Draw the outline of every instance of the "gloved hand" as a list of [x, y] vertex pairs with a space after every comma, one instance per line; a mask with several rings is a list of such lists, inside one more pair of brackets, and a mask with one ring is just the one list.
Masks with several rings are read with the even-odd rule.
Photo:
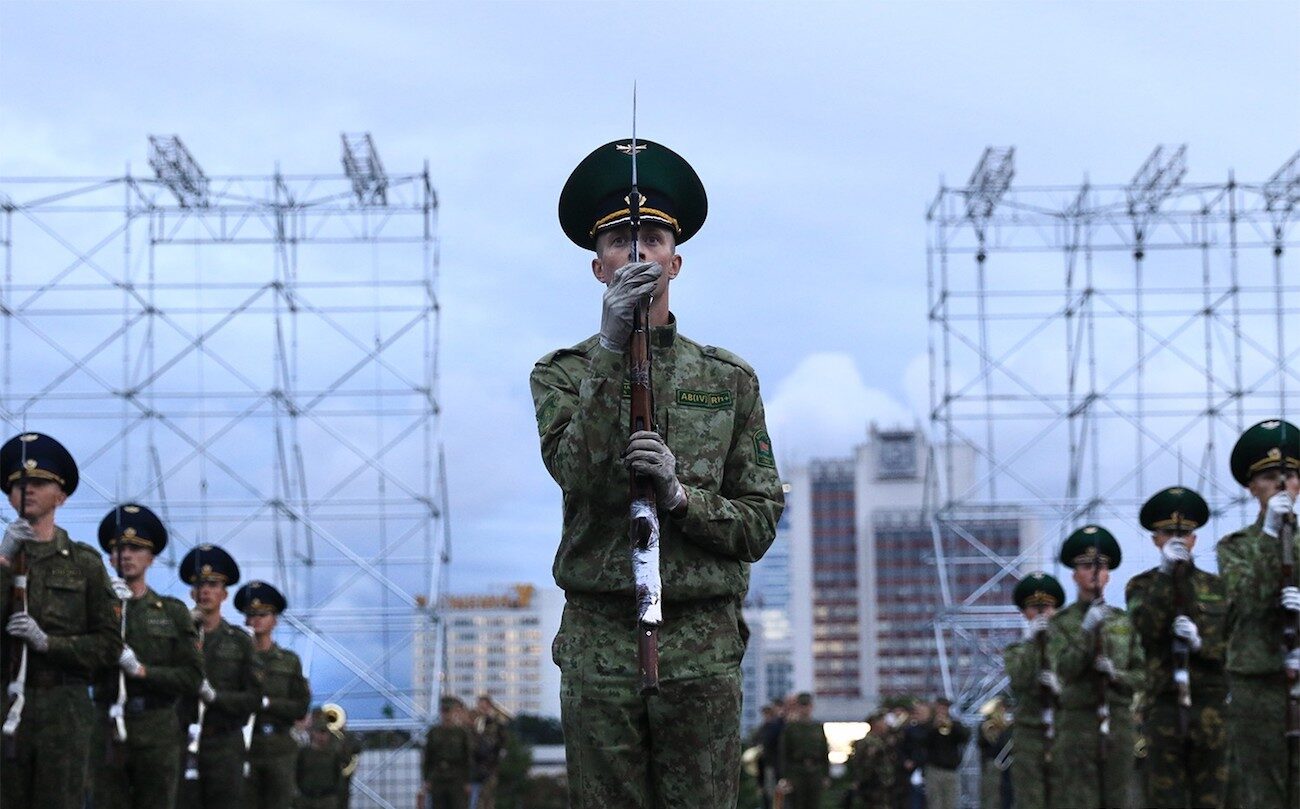
[[1026, 639], [1036, 639], [1039, 635], [1048, 632], [1050, 624], [1050, 618], [1045, 614], [1040, 613], [1032, 619], [1028, 620], [1025, 625], [1025, 635]]
[[120, 600], [129, 600], [133, 594], [130, 587], [123, 578], [116, 576], [109, 576], [110, 586], [116, 598]]
[[1265, 509], [1265, 516], [1262, 528], [1264, 533], [1276, 539], [1280, 536], [1282, 523], [1290, 514], [1290, 519], [1294, 520], [1295, 510], [1295, 504], [1290, 495], [1287, 491], [1280, 491], [1268, 499]]
[[190, 609], [190, 615], [192, 620], [196, 625], [201, 623], [203, 619], [203, 611], [197, 606]]
[[1293, 586], [1287, 586], [1282, 588], [1280, 602], [1284, 609], [1293, 612], [1300, 612], [1300, 588]]
[[33, 649], [38, 652], [46, 652], [49, 648], [49, 637], [29, 613], [19, 613], [13, 615], [8, 622], [6, 628], [7, 633], [23, 640]]
[[1038, 681], [1041, 685], [1047, 688], [1055, 694], [1059, 696], [1062, 690], [1060, 680], [1056, 673], [1050, 670], [1044, 669], [1039, 672]]
[[119, 666], [127, 676], [139, 678], [144, 675], [144, 666], [132, 648], [128, 645], [124, 644], [123, 649], [119, 658]]
[[1167, 575], [1172, 575], [1176, 564], [1190, 562], [1191, 554], [1185, 540], [1178, 538], [1171, 538], [1160, 549], [1161, 554], [1160, 573]]
[[211, 704], [216, 699], [216, 693], [209, 681], [205, 678], [200, 685], [199, 694], [201, 700], [207, 704]]
[[601, 346], [609, 351], [621, 352], [625, 350], [632, 330], [633, 311], [637, 303], [652, 292], [662, 272], [662, 267], [656, 262], [632, 262], [615, 271], [603, 296], [600, 341]]
[[1197, 625], [1187, 616], [1181, 615], [1176, 617], [1173, 623], [1173, 635], [1186, 641], [1191, 651], [1196, 652], [1200, 650], [1202, 642]]
[[674, 510], [686, 500], [686, 494], [677, 477], [675, 456], [657, 433], [650, 431], [638, 431], [633, 433], [623, 454], [623, 465], [632, 473], [646, 476], [652, 480], [656, 493], [656, 499], [660, 506], [670, 511]]
[[1082, 621], [1082, 630], [1089, 633], [1095, 631], [1104, 622], [1111, 609], [1101, 600], [1095, 600], [1089, 607]]
[[1289, 676], [1293, 677], [1300, 676], [1300, 646], [1288, 653], [1285, 659], [1284, 666]]
[[18, 552], [20, 542], [28, 540], [35, 540], [35, 536], [30, 525], [26, 519], [16, 518], [6, 526], [3, 536], [0, 540], [0, 556], [7, 560], [12, 560]]
[[1117, 671], [1112, 660], [1107, 656], [1099, 656], [1094, 660], [1093, 669], [1102, 674], [1112, 681], [1117, 679]]
[[924, 778], [922, 769], [919, 767], [912, 771], [910, 778], [910, 784], [915, 787], [920, 787], [924, 785]]

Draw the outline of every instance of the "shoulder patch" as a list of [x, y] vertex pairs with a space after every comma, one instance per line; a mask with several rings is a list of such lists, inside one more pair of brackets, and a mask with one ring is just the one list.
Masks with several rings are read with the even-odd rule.
[[536, 417], [538, 429], [540, 434], [545, 434], [547, 427], [553, 419], [557, 408], [557, 403], [558, 393], [552, 392], [543, 401], [537, 410]]
[[731, 390], [713, 391], [705, 391], [681, 389], [675, 389], [675, 403], [680, 406], [711, 410], [729, 409], [733, 403], [733, 396]]
[[760, 466], [774, 469], [776, 466], [770, 437], [765, 429], [754, 430], [753, 437], [756, 464]]

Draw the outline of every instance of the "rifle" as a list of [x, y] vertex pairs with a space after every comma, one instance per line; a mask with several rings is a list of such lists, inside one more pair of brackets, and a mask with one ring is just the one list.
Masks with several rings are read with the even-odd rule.
[[[206, 711], [206, 705], [201, 698], [196, 698], [197, 704], [197, 720], [187, 726], [187, 739], [186, 754], [183, 772], [183, 779], [187, 781], [199, 781], [199, 754], [202, 730]], [[205, 641], [205, 631], [200, 621], [196, 621], [199, 633], [199, 644], [201, 649]]]
[[[12, 701], [1, 731], [3, 736], [3, 755], [6, 760], [15, 760], [17, 756], [17, 734], [25, 704], [25, 691], [28, 662], [28, 648], [25, 642], [10, 639], [10, 649], [16, 642], [18, 646], [11, 663], [13, 669], [8, 688], [8, 694]], [[16, 614], [26, 613], [28, 608], [27, 591], [28, 560], [25, 550], [20, 546], [12, 563], [12, 611]], [[16, 484], [20, 489], [18, 519], [26, 520], [26, 509], [28, 478], [26, 442], [20, 438], [21, 452], [21, 466], [19, 478]]]
[[[1097, 706], [1096, 711], [1098, 724], [1097, 759], [1096, 763], [1098, 776], [1099, 806], [1104, 808], [1107, 802], [1106, 779], [1106, 767], [1109, 752], [1110, 714], [1108, 698], [1108, 678], [1103, 675], [1097, 678]], [[1093, 569], [1093, 586], [1096, 592], [1095, 603], [1105, 603], [1100, 583], [1101, 557], [1099, 543], [1094, 546]], [[1106, 656], [1104, 622], [1095, 629], [1094, 646], [1094, 661]]]
[[[1286, 793], [1288, 806], [1295, 806], [1300, 798], [1297, 793], [1295, 760], [1300, 757], [1300, 677], [1289, 671], [1283, 685], [1286, 689], [1285, 739], [1287, 755], [1286, 768]], [[1282, 556], [1280, 573], [1281, 587], [1298, 586], [1294, 545], [1295, 525], [1294, 515], [1289, 515], [1283, 522], [1279, 533], [1282, 546]], [[1300, 643], [1300, 613], [1287, 613], [1282, 633], [1282, 644], [1287, 655], [1293, 652]], [[1279, 490], [1285, 490], [1286, 472], [1284, 464]]]
[[[1041, 718], [1044, 726], [1043, 735], [1043, 756], [1041, 762], [1041, 775], [1043, 786], [1044, 804], [1051, 806], [1051, 764], [1052, 752], [1055, 736], [1055, 711], [1057, 707], [1057, 695], [1049, 686], [1040, 683], [1040, 696], [1043, 702]], [[1048, 656], [1046, 632], [1037, 634], [1036, 643], [1039, 659], [1040, 671], [1050, 671], [1050, 662]]]
[[[1189, 715], [1192, 704], [1190, 681], [1190, 647], [1185, 639], [1175, 636], [1172, 642], [1173, 668], [1173, 680], [1177, 687], [1178, 697], [1177, 731], [1180, 739], [1187, 739], [1189, 720]], [[1176, 616], [1183, 616], [1187, 614], [1186, 587], [1186, 563], [1178, 562], [1173, 569], [1174, 607]]]
[[[124, 708], [127, 697], [126, 673], [119, 666], [118, 689], [114, 704], [110, 706], [108, 715], [113, 727], [113, 732], [108, 741], [107, 753], [109, 760], [120, 764], [124, 759], [127, 733], [124, 717]], [[111, 557], [118, 580], [124, 581], [121, 564], [121, 504], [115, 506], [115, 520], [117, 524], [117, 537]], [[126, 642], [127, 626], [127, 611], [129, 607], [129, 592], [117, 592], [120, 599], [120, 636], [124, 646]]]
[[[655, 488], [649, 477], [633, 474], [630, 482], [631, 494], [629, 535], [636, 592], [637, 612], [638, 661], [640, 676], [640, 694], [644, 696], [657, 694], [659, 689], [658, 631], [662, 621], [662, 584], [659, 565], [659, 545], [660, 529]], [[636, 304], [629, 346], [630, 389], [630, 431], [655, 430], [649, 319], [649, 297]], [[628, 197], [631, 240], [630, 263], [639, 260], [638, 236], [641, 199], [637, 179], [636, 94], [634, 85], [632, 138], [628, 149], [631, 159], [631, 189]]]

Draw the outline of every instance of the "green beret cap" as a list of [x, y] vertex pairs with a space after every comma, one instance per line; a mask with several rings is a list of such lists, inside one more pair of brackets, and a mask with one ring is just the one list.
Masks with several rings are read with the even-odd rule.
[[[561, 193], [558, 208], [559, 220], [566, 235], [581, 248], [594, 250], [598, 231], [628, 222], [631, 179], [630, 139], [606, 143], [584, 158], [569, 177]], [[701, 180], [686, 160], [668, 148], [651, 141], [637, 140], [638, 191], [645, 199], [641, 202], [640, 221], [660, 223], [674, 231], [677, 244], [684, 243], [700, 229], [707, 215], [707, 197]]]
[[105, 551], [111, 552], [116, 545], [132, 545], [149, 549], [156, 555], [166, 547], [168, 540], [167, 532], [162, 522], [153, 511], [142, 505], [134, 503], [126, 503], [116, 507], [103, 518], [98, 529], [98, 542]]
[[1078, 529], [1069, 536], [1063, 545], [1060, 554], [1059, 561], [1064, 565], [1072, 568], [1078, 565], [1091, 565], [1096, 555], [1100, 555], [1102, 563], [1109, 569], [1114, 570], [1121, 564], [1122, 553], [1118, 542], [1108, 530], [1096, 525], [1088, 525]]
[[1059, 607], [1063, 605], [1065, 600], [1065, 593], [1059, 581], [1051, 575], [1041, 571], [1036, 571], [1025, 576], [1016, 586], [1013, 592], [1013, 601], [1016, 607], [1022, 610], [1029, 606], [1048, 606]]
[[78, 486], [79, 472], [76, 463], [65, 447], [53, 438], [45, 434], [32, 432], [21, 434], [10, 439], [0, 449], [0, 488], [5, 494], [9, 494], [16, 482], [23, 477], [42, 480], [51, 480], [59, 484], [67, 495], [71, 495]]
[[1232, 450], [1230, 461], [1232, 475], [1240, 485], [1247, 486], [1252, 476], [1259, 472], [1280, 468], [1296, 471], [1300, 469], [1300, 429], [1288, 422], [1281, 420], [1268, 420], [1252, 426], [1243, 433]]
[[1139, 515], [1141, 526], [1152, 531], [1161, 530], [1190, 531], [1198, 528], [1208, 522], [1210, 515], [1209, 505], [1196, 491], [1182, 487], [1169, 487], [1153, 495], [1142, 507]]

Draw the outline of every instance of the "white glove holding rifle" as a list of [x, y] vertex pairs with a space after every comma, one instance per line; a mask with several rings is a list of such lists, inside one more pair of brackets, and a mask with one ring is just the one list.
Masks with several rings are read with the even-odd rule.
[[30, 541], [36, 538], [30, 525], [26, 519], [16, 518], [6, 526], [3, 536], [0, 540], [0, 559], [6, 564], [16, 556], [22, 541]]
[[1054, 694], [1058, 696], [1061, 694], [1062, 688], [1060, 680], [1057, 674], [1051, 670], [1044, 669], [1039, 672], [1038, 679], [1039, 684], [1047, 688]]
[[34, 650], [38, 652], [47, 652], [49, 648], [49, 638], [47, 634], [30, 614], [24, 612], [15, 614], [10, 618], [6, 627], [6, 633], [23, 640]]
[[1048, 615], [1041, 613], [1028, 620], [1025, 625], [1024, 637], [1030, 640], [1034, 640], [1040, 635], [1049, 631], [1050, 625], [1050, 619]]
[[633, 474], [650, 478], [656, 490], [656, 498], [660, 506], [670, 511], [678, 509], [686, 500], [687, 496], [676, 475], [676, 458], [661, 437], [653, 431], [637, 431], [631, 435], [628, 445], [623, 454], [623, 465]]
[[1191, 562], [1191, 553], [1184, 539], [1178, 538], [1171, 538], [1160, 548], [1161, 558], [1159, 572], [1165, 575], [1172, 575], [1177, 564]]
[[633, 313], [637, 303], [652, 293], [662, 272], [662, 267], [656, 262], [631, 262], [615, 271], [603, 296], [600, 338], [600, 345], [607, 350], [621, 353], [626, 349], [632, 330]]
[[1287, 491], [1280, 491], [1270, 497], [1266, 504], [1264, 522], [1262, 528], [1264, 533], [1276, 539], [1280, 537], [1282, 524], [1288, 520], [1294, 523], [1295, 519], [1295, 502]]
[[1082, 621], [1082, 628], [1085, 633], [1090, 633], [1098, 629], [1106, 619], [1110, 612], [1110, 608], [1102, 601], [1099, 599], [1092, 602], [1087, 611]]
[[143, 677], [145, 673], [145, 668], [135, 652], [130, 646], [124, 644], [119, 659], [119, 666], [126, 675], [135, 678]]
[[1197, 625], [1187, 615], [1179, 615], [1174, 619], [1172, 631], [1174, 635], [1187, 643], [1191, 651], [1198, 652], [1201, 648], [1202, 642]]

